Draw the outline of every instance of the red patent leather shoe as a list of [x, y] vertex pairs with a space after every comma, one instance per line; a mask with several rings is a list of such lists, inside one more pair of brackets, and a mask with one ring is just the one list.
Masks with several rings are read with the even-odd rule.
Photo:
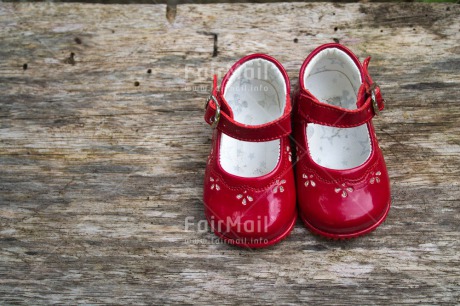
[[287, 74], [279, 62], [266, 55], [254, 54], [245, 57], [238, 61], [223, 78], [220, 90], [217, 89], [217, 81], [215, 77], [213, 91], [206, 104], [205, 121], [214, 128], [213, 132], [212, 149], [207, 162], [204, 185], [204, 200], [206, 217], [214, 232], [228, 243], [245, 247], [256, 248], [268, 246], [278, 242], [289, 234], [295, 223], [297, 215], [295, 193], [295, 185], [289, 136], [291, 132], [291, 117], [290, 87]]
[[331, 238], [339, 239], [356, 237], [372, 231], [384, 221], [390, 209], [390, 186], [388, 174], [382, 153], [379, 147], [371, 119], [383, 109], [384, 103], [379, 87], [373, 82], [368, 72], [369, 57], [362, 64], [350, 50], [339, 44], [326, 44], [316, 49], [307, 58], [300, 69], [299, 84], [295, 94], [294, 113], [294, 136], [297, 146], [296, 151], [298, 162], [296, 166], [297, 195], [301, 219], [308, 228], [315, 233]]

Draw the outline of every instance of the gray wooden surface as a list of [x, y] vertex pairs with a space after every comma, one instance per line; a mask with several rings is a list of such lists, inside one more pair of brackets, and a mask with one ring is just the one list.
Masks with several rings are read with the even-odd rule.
[[[460, 10], [457, 4], [252, 4], [180, 5], [167, 21], [165, 5], [112, 5], [0, 3], [0, 304], [162, 304], [179, 303], [222, 304], [260, 303], [349, 304], [458, 304], [460, 297], [460, 190], [459, 183], [460, 123]], [[298, 222], [292, 234], [283, 242], [271, 248], [253, 251], [216, 243], [213, 233], [198, 230], [203, 221], [202, 179], [212, 131], [202, 120], [204, 99], [215, 71], [221, 78], [230, 64], [250, 52], [266, 52], [283, 62], [294, 84], [302, 61], [315, 46], [336, 40], [340, 41], [362, 57], [373, 55], [370, 68], [373, 78], [380, 82], [387, 99], [387, 109], [374, 121], [392, 180], [393, 206], [386, 222], [371, 235], [345, 242], [332, 242], [312, 235]], [[186, 217], [194, 224], [186, 230]]]

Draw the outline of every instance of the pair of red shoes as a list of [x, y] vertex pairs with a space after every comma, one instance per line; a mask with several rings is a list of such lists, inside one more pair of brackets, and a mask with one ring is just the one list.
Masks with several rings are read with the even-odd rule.
[[205, 121], [214, 128], [212, 148], [207, 163], [204, 186], [204, 200], [206, 217], [215, 233], [229, 243], [252, 248], [263, 247], [277, 243], [288, 235], [293, 228], [297, 218], [297, 210], [307, 228], [320, 235], [336, 239], [356, 237], [372, 231], [384, 221], [390, 208], [390, 183], [383, 156], [378, 144], [371, 120], [384, 106], [379, 87], [373, 82], [368, 72], [369, 57], [362, 64], [350, 50], [339, 44], [326, 44], [314, 50], [307, 58], [301, 67], [298, 86], [293, 95], [293, 106], [291, 107], [289, 79], [283, 66], [272, 57], [261, 54], [249, 55], [238, 61], [223, 78], [219, 91], [215, 76], [212, 93], [206, 104]]

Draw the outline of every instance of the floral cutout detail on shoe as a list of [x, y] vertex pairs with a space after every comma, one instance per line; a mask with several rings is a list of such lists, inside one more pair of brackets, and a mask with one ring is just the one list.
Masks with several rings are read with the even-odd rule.
[[220, 190], [220, 186], [218, 184], [219, 179], [218, 178], [214, 179], [215, 178], [210, 177], [210, 180], [211, 184], [210, 189], [213, 190], [219, 191]]
[[243, 194], [239, 194], [235, 197], [239, 200], [243, 199], [242, 200], [241, 204], [245, 205], [249, 202], [252, 202], [253, 201], [253, 197], [248, 195], [247, 196], [247, 191], [244, 191]]
[[212, 147], [209, 156], [208, 154], [207, 161], [207, 165], [210, 165], [212, 161], [213, 157], [213, 149]]
[[288, 159], [291, 163], [292, 161], [292, 152], [289, 145], [287, 146], [286, 147], [286, 151], [288, 155]]
[[371, 172], [372, 177], [371, 178], [369, 182], [371, 183], [369, 184], [380, 183], [380, 177], [378, 176], [381, 176], [381, 171], [376, 171], [378, 172]]
[[282, 179], [283, 180], [276, 180], [275, 185], [274, 189], [273, 187], [273, 192], [276, 193], [279, 191], [280, 193], [284, 192], [284, 187], [282, 185], [286, 183], [286, 180]]
[[344, 182], [341, 186], [334, 189], [335, 193], [337, 193], [341, 192], [341, 196], [344, 198], [345, 198], [349, 195], [347, 194], [350, 193], [354, 191], [353, 187], [347, 186]]
[[309, 175], [306, 174], [302, 174], [302, 177], [307, 180], [305, 182], [304, 184], [306, 188], [307, 187], [310, 185], [313, 187], [317, 186], [316, 185], [315, 181], [312, 180], [313, 176], [313, 174]]
[[298, 146], [296, 144], [296, 149], [295, 147], [296, 151], [295, 150], [296, 154], [296, 161], [297, 163], [300, 159], [300, 155], [299, 157], [300, 153], [300, 150]]

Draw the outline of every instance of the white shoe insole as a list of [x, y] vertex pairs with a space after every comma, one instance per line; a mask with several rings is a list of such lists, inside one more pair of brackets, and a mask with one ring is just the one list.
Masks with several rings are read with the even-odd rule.
[[[352, 110], [357, 108], [356, 102], [358, 89], [361, 84], [361, 76], [358, 68], [351, 58], [344, 52], [338, 49], [333, 48], [324, 50], [317, 54], [312, 60], [306, 68], [304, 76], [304, 86], [321, 102], [330, 104]], [[338, 128], [309, 123], [306, 130], [310, 155], [315, 162], [320, 165], [327, 168], [341, 170], [353, 168], [362, 164], [369, 158], [371, 151], [371, 146], [368, 128], [366, 124], [361, 125], [353, 128]]]
[[[286, 85], [281, 72], [272, 62], [262, 59], [252, 59], [237, 68], [229, 79], [223, 94], [233, 112], [235, 121], [249, 125], [258, 125], [270, 122], [280, 117], [284, 112], [286, 97]], [[257, 177], [270, 173], [277, 165], [280, 155], [280, 141], [276, 140], [264, 142], [250, 142], [238, 140], [222, 133], [220, 141], [220, 164], [225, 171], [231, 174], [242, 177]]]

